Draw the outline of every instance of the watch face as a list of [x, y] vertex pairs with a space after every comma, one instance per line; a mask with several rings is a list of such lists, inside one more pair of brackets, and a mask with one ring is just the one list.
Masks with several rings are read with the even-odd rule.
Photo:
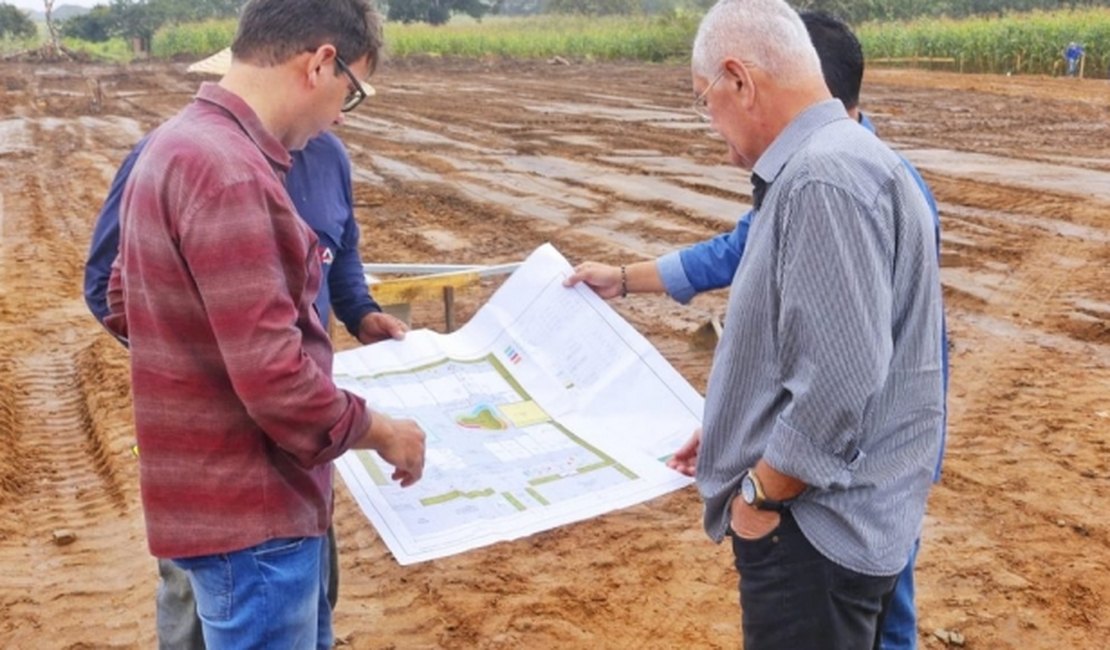
[[755, 503], [756, 499], [756, 491], [754, 483], [749, 475], [745, 474], [741, 480], [740, 489], [741, 496], [745, 503], [750, 505]]

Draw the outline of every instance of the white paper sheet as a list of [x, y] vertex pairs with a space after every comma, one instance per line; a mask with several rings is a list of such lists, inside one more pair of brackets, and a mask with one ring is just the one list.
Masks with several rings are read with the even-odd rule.
[[423, 480], [406, 489], [388, 480], [393, 468], [372, 452], [350, 451], [336, 462], [344, 481], [399, 563], [407, 565], [521, 537], [640, 503], [691, 483], [689, 479], [665, 467], [664, 461], [700, 424], [704, 400], [646, 339], [584, 285], [564, 289], [561, 282], [573, 272], [569, 264], [550, 244], [538, 248], [462, 329], [447, 336], [425, 330], [410, 332], [403, 342], [389, 341], [337, 354], [334, 366], [336, 384], [365, 398], [373, 409], [416, 420], [427, 434], [427, 456]]

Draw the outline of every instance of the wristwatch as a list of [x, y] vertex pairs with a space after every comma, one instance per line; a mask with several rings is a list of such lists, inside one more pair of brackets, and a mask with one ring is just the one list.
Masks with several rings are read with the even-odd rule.
[[739, 495], [746, 504], [757, 509], [782, 512], [789, 507], [790, 501], [777, 501], [768, 498], [761, 483], [752, 469], [747, 469], [741, 477], [739, 491]]

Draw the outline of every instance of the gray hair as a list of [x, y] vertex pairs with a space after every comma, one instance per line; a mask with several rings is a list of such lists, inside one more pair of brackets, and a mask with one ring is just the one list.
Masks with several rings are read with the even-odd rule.
[[814, 75], [821, 77], [821, 64], [806, 27], [795, 10], [783, 0], [719, 0], [702, 19], [693, 45], [692, 70], [701, 77], [712, 78], [719, 72], [721, 64], [726, 58], [734, 58], [764, 70], [783, 85], [792, 86]]

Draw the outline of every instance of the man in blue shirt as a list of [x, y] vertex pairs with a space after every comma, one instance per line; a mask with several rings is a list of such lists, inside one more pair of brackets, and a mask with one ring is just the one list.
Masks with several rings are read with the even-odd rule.
[[[749, 210], [732, 231], [661, 257], [657, 260], [616, 267], [587, 262], [578, 266], [575, 275], [568, 279], [568, 285], [583, 280], [605, 298], [640, 292], [665, 292], [684, 305], [700, 292], [727, 287], [731, 284], [743, 254], [755, 210]], [[802, 12], [801, 16], [821, 61], [823, 75], [833, 96], [842, 101], [849, 114], [869, 130], [874, 131], [874, 125], [858, 108], [864, 65], [862, 48], [857, 38], [844, 23], [822, 12]], [[917, 641], [913, 570], [918, 548], [916, 544], [906, 566], [898, 579], [882, 628], [882, 650], [914, 649]], [[670, 466], [693, 476], [699, 441], [695, 438], [675, 454]], [[940, 225], [936, 202], [926, 183], [909, 162], [904, 160], [905, 165], [924, 195], [933, 215], [934, 231], [938, 254], [940, 243]], [[948, 367], [947, 339], [945, 335], [942, 344], [945, 389], [947, 389]], [[941, 463], [939, 457], [934, 478], [939, 481]]]
[[1078, 76], [1078, 71], [1079, 63], [1084, 53], [1084, 49], [1081, 44], [1074, 42], [1070, 42], [1066, 48], [1064, 53], [1067, 65], [1067, 76]]
[[[318, 250], [325, 279], [315, 303], [322, 322], [326, 326], [332, 309], [351, 335], [366, 344], [391, 338], [402, 339], [408, 328], [403, 322], [385, 313], [369, 294], [358, 249], [359, 229], [354, 218], [350, 160], [344, 147], [334, 134], [326, 132], [308, 142], [304, 149], [291, 152], [293, 164], [285, 185], [299, 214], [315, 232], [319, 240]], [[124, 160], [114, 179], [95, 226], [85, 273], [85, 300], [93, 315], [102, 323], [108, 313], [107, 288], [112, 264], [118, 252], [120, 232], [119, 211], [125, 184], [146, 142], [144, 137]], [[158, 561], [162, 581], [157, 594], [157, 627], [160, 649], [201, 649], [205, 647], [191, 589], [186, 575], [169, 560]], [[333, 608], [338, 596], [338, 562], [333, 528], [329, 528], [326, 549], [328, 557], [327, 596]]]

